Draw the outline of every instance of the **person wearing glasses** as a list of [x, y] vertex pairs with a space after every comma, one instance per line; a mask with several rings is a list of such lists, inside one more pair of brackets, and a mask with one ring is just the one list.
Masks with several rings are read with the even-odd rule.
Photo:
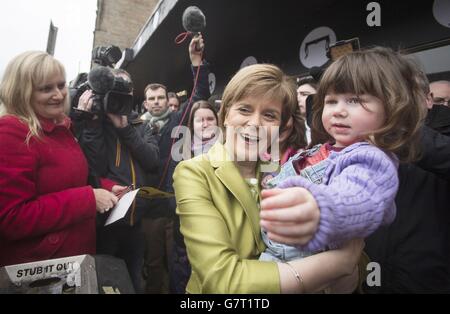
[[449, 102], [450, 100], [450, 81], [442, 80], [440, 81], [436, 81], [431, 83], [430, 85], [430, 89], [433, 96], [433, 104], [438, 105], [444, 105], [448, 107], [450, 106]]

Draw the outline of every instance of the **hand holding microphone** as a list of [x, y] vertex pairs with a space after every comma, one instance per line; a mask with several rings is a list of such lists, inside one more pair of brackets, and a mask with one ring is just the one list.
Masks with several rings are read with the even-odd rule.
[[189, 46], [189, 52], [190, 58], [192, 65], [196, 67], [201, 65], [202, 63], [202, 58], [204, 47], [204, 41], [202, 36], [200, 32], [199, 34], [192, 38], [192, 39]]
[[[185, 10], [183, 14], [182, 19], [183, 28], [185, 29], [186, 33], [180, 34], [180, 35], [176, 40], [177, 43], [180, 43], [184, 41], [186, 37], [190, 35], [196, 37], [200, 35], [201, 37], [201, 33], [206, 27], [206, 18], [202, 11], [198, 7], [194, 6], [190, 6]], [[204, 50], [199, 42], [195, 46], [195, 50], [200, 53]], [[180, 36], [185, 36], [181, 38]]]

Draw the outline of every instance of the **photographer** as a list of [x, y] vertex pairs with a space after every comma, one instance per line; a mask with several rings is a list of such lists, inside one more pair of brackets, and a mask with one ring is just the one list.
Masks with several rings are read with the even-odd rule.
[[[96, 112], [92, 119], [87, 121], [81, 134], [80, 143], [86, 155], [94, 174], [99, 177], [102, 185], [116, 185], [140, 187], [148, 185], [147, 176], [149, 172], [156, 171], [159, 159], [159, 152], [157, 144], [157, 138], [152, 134], [149, 126], [136, 119], [137, 115], [132, 113], [128, 116], [110, 113], [104, 108], [99, 110], [96, 106], [100, 106], [92, 90], [87, 90], [81, 95], [78, 105], [78, 109], [87, 112]], [[98, 226], [97, 246], [98, 253], [112, 255], [124, 259], [126, 263], [135, 288], [137, 292], [142, 292], [142, 281], [141, 277], [144, 254], [144, 239], [140, 225], [143, 212], [150, 210], [148, 201], [137, 197], [124, 219], [107, 227], [103, 227], [104, 221]], [[131, 83], [130, 75], [123, 70], [111, 70], [116, 78], [121, 78]], [[119, 193], [123, 191], [117, 190], [112, 192]]]

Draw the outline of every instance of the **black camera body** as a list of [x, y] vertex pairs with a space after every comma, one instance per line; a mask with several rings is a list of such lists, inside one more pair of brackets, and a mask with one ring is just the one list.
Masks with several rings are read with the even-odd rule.
[[94, 63], [104, 66], [111, 67], [121, 59], [122, 55], [121, 49], [116, 46], [110, 46], [106, 47], [104, 46], [100, 46], [95, 48], [94, 48], [92, 52], [92, 59]]
[[[119, 87], [113, 89], [107, 92], [104, 96], [102, 102], [100, 98], [98, 103], [99, 105], [92, 110], [96, 111], [98, 107], [99, 108], [98, 112], [105, 112], [120, 115], [128, 115], [132, 113], [133, 107], [133, 97], [134, 96], [130, 95], [132, 88], [128, 89], [122, 89]], [[120, 78], [118, 78], [128, 84], [130, 83], [124, 80]], [[102, 95], [96, 94], [96, 98], [97, 97]]]
[[130, 94], [132, 90], [131, 83], [121, 78], [114, 78], [114, 87], [106, 92], [99, 92], [93, 89], [89, 81], [86, 81], [77, 86], [70, 89], [70, 93], [72, 101], [73, 107], [76, 108], [78, 104], [79, 99], [84, 92], [88, 90], [93, 90], [93, 104], [90, 116], [108, 113], [120, 115], [129, 115], [133, 109], [133, 96]]
[[125, 79], [114, 75], [111, 69], [103, 66], [100, 66], [93, 69], [89, 74], [87, 83], [90, 89], [92, 89], [94, 95], [92, 111], [95, 114], [110, 113], [120, 115], [127, 115], [131, 113], [133, 108], [132, 83]]
[[93, 93], [93, 105], [90, 113], [82, 112], [83, 117], [91, 118], [95, 115], [101, 115], [107, 113], [119, 115], [129, 115], [133, 109], [132, 83], [121, 77], [115, 75], [110, 67], [120, 59], [120, 55], [117, 51], [118, 47], [111, 46], [115, 48], [107, 47], [98, 47], [93, 50], [93, 61], [100, 65], [92, 69], [89, 74], [81, 74], [71, 83], [70, 90], [70, 96], [72, 105], [75, 109], [78, 105], [79, 99], [84, 92], [91, 89]]

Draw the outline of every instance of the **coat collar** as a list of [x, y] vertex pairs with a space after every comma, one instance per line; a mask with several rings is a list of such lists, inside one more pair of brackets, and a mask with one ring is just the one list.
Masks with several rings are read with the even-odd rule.
[[38, 116], [41, 126], [42, 130], [47, 133], [51, 133], [58, 127], [62, 127], [66, 128], [70, 130], [72, 123], [71, 125], [71, 121], [66, 115], [63, 120], [60, 124], [55, 124], [55, 122], [53, 120], [41, 117], [40, 115], [39, 118]]
[[[261, 240], [261, 234], [259, 212], [260, 212], [259, 208], [251, 194], [249, 187], [240, 173], [226, 149], [221, 143], [216, 142], [216, 143], [209, 151], [207, 155], [211, 165], [215, 170], [215, 174], [224, 185], [234, 196], [238, 200], [250, 222], [254, 237], [258, 247], [261, 252], [264, 251], [264, 246]], [[259, 171], [258, 170], [257, 172], [259, 181], [260, 177]]]

